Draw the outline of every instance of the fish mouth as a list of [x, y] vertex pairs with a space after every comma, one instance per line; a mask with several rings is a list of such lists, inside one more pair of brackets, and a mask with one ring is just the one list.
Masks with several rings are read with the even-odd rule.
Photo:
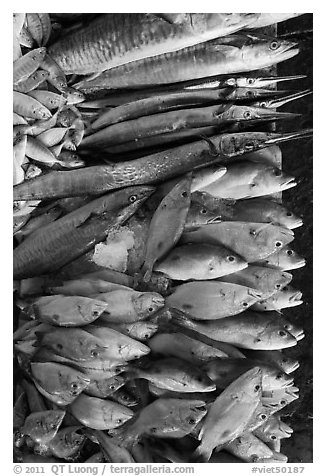
[[293, 265], [291, 269], [297, 269], [305, 266], [306, 265], [306, 261], [303, 257], [301, 260], [299, 260]]
[[293, 336], [298, 341], [299, 341], [305, 338], [305, 334], [303, 329], [301, 329], [296, 332], [291, 331], [291, 332]]
[[292, 222], [294, 223], [290, 223], [291, 230], [292, 229], [294, 229], [302, 226], [303, 224], [303, 220], [301, 218], [297, 218], [297, 219]]
[[298, 291], [294, 293], [290, 296], [290, 299], [289, 297], [290, 302], [295, 302], [300, 301], [298, 302], [302, 303], [301, 297], [302, 299], [302, 292], [300, 291]]
[[222, 221], [222, 217], [220, 216], [216, 216], [207, 220], [207, 224], [213, 224], [220, 223]]
[[283, 422], [281, 422], [279, 427], [281, 432], [283, 436], [282, 437], [284, 438], [288, 438], [292, 436], [293, 430], [290, 426]]
[[286, 388], [293, 387], [294, 379], [295, 378], [288, 377], [283, 383], [281, 386], [281, 388]]
[[294, 177], [288, 177], [282, 182], [281, 186], [282, 190], [287, 190], [287, 189], [295, 187], [297, 184], [297, 183]]
[[299, 361], [293, 361], [293, 362], [290, 366], [286, 373], [291, 373], [298, 369], [300, 366], [300, 365]]
[[284, 96], [282, 98], [278, 98], [270, 101], [269, 106], [269, 107], [273, 108], [277, 108], [282, 106], [290, 102], [304, 97], [308, 95], [312, 94], [312, 90], [306, 89], [308, 90], [301, 91]]

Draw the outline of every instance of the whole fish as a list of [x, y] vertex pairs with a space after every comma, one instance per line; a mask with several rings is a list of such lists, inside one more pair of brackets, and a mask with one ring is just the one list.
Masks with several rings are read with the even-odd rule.
[[69, 426], [59, 430], [54, 438], [49, 442], [49, 447], [53, 455], [66, 460], [70, 460], [79, 453], [82, 447], [86, 440], [86, 436], [81, 433], [81, 426]]
[[18, 84], [26, 80], [30, 76], [38, 69], [42, 62], [44, 58], [46, 53], [46, 49], [42, 47], [42, 48], [35, 49], [27, 53], [23, 56], [16, 60], [13, 65], [13, 80], [14, 84]]
[[131, 418], [134, 414], [132, 410], [115, 402], [81, 394], [72, 404], [70, 407], [71, 412], [76, 419], [89, 428], [101, 430], [106, 430], [115, 428], [121, 425]]
[[147, 342], [152, 352], [164, 355], [165, 356], [170, 356], [183, 359], [195, 364], [201, 363], [218, 358], [224, 358], [229, 357], [227, 353], [191, 338], [179, 332], [173, 333], [158, 333]]
[[104, 196], [94, 200], [94, 201], [42, 228], [42, 230], [33, 237], [26, 238], [14, 251], [14, 275], [19, 279], [36, 275], [44, 274], [50, 271], [54, 271], [91, 249], [96, 243], [104, 239], [110, 228], [127, 220], [146, 199], [152, 193], [153, 189], [148, 187], [134, 187], [122, 190], [117, 193]]
[[246, 268], [219, 278], [219, 281], [232, 283], [256, 289], [260, 291], [265, 299], [273, 295], [290, 283], [292, 279], [292, 274], [278, 270], [261, 266], [250, 265]]
[[297, 269], [305, 266], [306, 260], [302, 257], [294, 250], [288, 246], [284, 246], [279, 250], [258, 261], [255, 264], [283, 270], [284, 271], [288, 270]]
[[164, 306], [165, 300], [159, 293], [141, 292], [126, 289], [119, 290], [93, 295], [93, 298], [102, 300], [108, 304], [107, 311], [102, 316], [103, 319], [109, 323], [130, 323], [148, 318], [158, 310]]
[[157, 52], [156, 56], [138, 60], [105, 71], [94, 79], [85, 80], [75, 85], [78, 89], [95, 91], [99, 89], [117, 89], [132, 88], [181, 82], [205, 77], [246, 72], [268, 67], [291, 58], [300, 52], [297, 43], [282, 39], [249, 33], [240, 33], [227, 36], [176, 51], [161, 54]]
[[105, 301], [81, 296], [73, 296], [55, 295], [53, 296], [42, 296], [34, 301], [33, 305], [33, 309], [37, 318], [44, 322], [57, 326], [72, 327], [82, 326], [90, 323], [97, 319], [107, 308], [108, 306]]
[[121, 361], [128, 361], [142, 357], [150, 352], [150, 349], [145, 345], [115, 330], [108, 327], [99, 327], [90, 325], [85, 328], [91, 335], [100, 340], [102, 345], [106, 347], [106, 354], [109, 358]]
[[240, 256], [230, 253], [230, 251], [222, 246], [216, 246], [205, 244], [190, 244], [182, 245], [175, 248], [168, 254], [166, 258], [161, 261], [154, 266], [154, 270], [162, 273], [172, 279], [184, 281], [191, 280], [201, 280], [214, 279], [238, 271], [247, 267], [248, 265]]
[[236, 31], [248, 25], [258, 18], [258, 14], [230, 14], [207, 14], [203, 14], [200, 24], [173, 25], [151, 14], [127, 14], [103, 14], [96, 18], [87, 26], [72, 32], [49, 47], [49, 55], [56, 61], [66, 74], [85, 74], [103, 71], [126, 63], [177, 50], [223, 35]]
[[[226, 174], [217, 181], [202, 189], [204, 191], [216, 197], [228, 199], [233, 199], [237, 200], [263, 196], [286, 190], [295, 186], [296, 184], [294, 177], [289, 176], [276, 167], [262, 163], [255, 163], [245, 160], [235, 164], [231, 164], [228, 168]], [[238, 220], [241, 221], [250, 221], [248, 220]], [[256, 222], [260, 222], [259, 218]]]
[[146, 366], [142, 367], [131, 367], [131, 372], [135, 374], [138, 378], [142, 378], [147, 380], [157, 386], [168, 390], [180, 392], [207, 392], [214, 391], [216, 387], [206, 374], [199, 369], [195, 368], [185, 361], [177, 358], [167, 357], [150, 363]]
[[204, 322], [200, 322], [193, 320], [188, 317], [179, 315], [179, 316], [174, 315], [173, 320], [183, 327], [196, 331], [198, 334], [202, 334], [213, 340], [219, 341], [231, 344], [241, 348], [264, 350], [275, 350], [295, 346], [297, 342], [296, 338], [284, 328], [284, 322], [279, 322], [273, 317], [265, 316], [269, 313], [263, 313], [245, 312], [240, 315], [230, 316], [224, 319], [217, 319], [213, 321]]
[[46, 444], [54, 438], [61, 424], [66, 412], [62, 410], [48, 410], [50, 411], [36, 412], [30, 414], [25, 421], [24, 425], [21, 430], [22, 433], [29, 436], [34, 442], [39, 443]]
[[296, 290], [290, 286], [285, 286], [279, 291], [268, 298], [256, 303], [252, 307], [252, 309], [258, 311], [270, 311], [277, 310], [285, 308], [297, 306], [303, 303], [301, 299], [302, 295], [301, 291]]
[[199, 282], [192, 282], [183, 284], [176, 287], [173, 293], [166, 300], [167, 305], [188, 313], [195, 319], [202, 320], [215, 320], [238, 314], [244, 311], [261, 298], [261, 293], [254, 289], [234, 284], [208, 281], [203, 281]]
[[66, 103], [66, 99], [61, 95], [50, 91], [42, 90], [33, 90], [28, 93], [29, 95], [38, 101], [50, 110], [59, 108], [65, 104]]
[[61, 92], [65, 92], [67, 88], [67, 82], [65, 74], [54, 59], [53, 60], [52, 55], [46, 54], [41, 64], [41, 68], [49, 73], [47, 80], [52, 85]]
[[168, 398], [159, 398], [141, 410], [136, 418], [114, 433], [114, 436], [121, 446], [125, 446], [130, 448], [144, 435], [167, 438], [181, 438], [190, 433], [207, 412], [204, 401], [200, 400], [191, 400]]
[[156, 261], [166, 254], [178, 241], [183, 231], [190, 205], [191, 197], [190, 190], [192, 178], [191, 174], [189, 174], [179, 182], [173, 188], [164, 198], [153, 215], [149, 228], [144, 261], [142, 271], [144, 275], [144, 281], [148, 282], [151, 276], [153, 267]]
[[42, 141], [36, 138], [28, 136], [27, 140], [26, 151], [26, 156], [32, 159], [37, 162], [38, 162], [47, 166], [51, 166], [58, 162], [58, 160], [50, 150], [46, 147]]
[[126, 382], [126, 376], [122, 375], [117, 375], [107, 379], [97, 380], [92, 380], [84, 392], [89, 395], [101, 398], [107, 398], [122, 387]]
[[106, 191], [138, 184], [159, 182], [191, 171], [195, 168], [213, 163], [229, 162], [235, 157], [245, 153], [290, 140], [309, 137], [313, 131], [309, 129], [292, 133], [280, 134], [273, 133], [253, 132], [224, 134], [210, 137], [209, 140], [201, 140], [133, 160], [121, 162], [111, 165], [102, 165], [89, 167], [75, 171], [51, 172], [28, 183], [20, 184], [14, 187], [14, 200], [54, 198], [103, 193]]
[[75, 399], [88, 385], [90, 381], [87, 377], [80, 372], [70, 367], [52, 362], [45, 363], [39, 362], [31, 362], [31, 369], [35, 385], [39, 392], [49, 400], [61, 406], [65, 406], [71, 404]]
[[30, 96], [26, 94], [17, 91], [13, 91], [13, 111], [18, 114], [27, 117], [43, 120], [50, 119], [52, 115], [50, 111], [44, 106], [39, 102]]
[[274, 201], [261, 198], [254, 198], [252, 199], [243, 201], [237, 200], [234, 206], [234, 214], [232, 219], [236, 221], [261, 222], [262, 223], [271, 223], [292, 229], [302, 226], [303, 223], [301, 218], [296, 217], [293, 213], [280, 204]]
[[259, 366], [262, 372], [262, 392], [288, 387], [293, 384], [293, 379], [279, 369], [279, 368], [265, 362], [261, 362], [257, 359], [236, 359], [230, 358], [226, 359], [222, 358], [217, 358], [206, 363], [201, 367], [216, 385], [217, 388], [223, 390], [243, 373], [252, 368]]
[[40, 17], [37, 13], [27, 13], [26, 16], [26, 20], [28, 29], [31, 34], [31, 35], [38, 45], [41, 45], [43, 36], [43, 29]]
[[249, 263], [256, 262], [265, 258], [275, 251], [282, 248], [294, 240], [294, 232], [286, 228], [270, 224], [239, 222], [230, 222], [226, 221], [216, 224], [209, 224], [195, 231], [184, 233], [180, 242], [187, 243], [206, 243], [214, 245], [223, 245], [236, 253]]
[[272, 450], [262, 441], [253, 434], [251, 433], [246, 433], [248, 434], [242, 435], [232, 442], [227, 445], [225, 449], [241, 459], [246, 462], [260, 462], [262, 458], [265, 461], [270, 459], [272, 463], [273, 462], [287, 462], [287, 457], [280, 453], [276, 453]]
[[244, 373], [230, 384], [217, 398], [213, 404], [211, 405], [205, 418], [199, 435], [200, 443], [192, 458], [198, 461], [208, 461], [214, 449], [232, 441], [241, 434], [259, 403], [261, 395], [262, 375], [261, 371], [259, 367], [255, 367]]
[[246, 355], [250, 358], [257, 358], [262, 361], [269, 362], [277, 366], [287, 374], [291, 373], [298, 369], [300, 365], [298, 361], [287, 356], [280, 350], [265, 350], [261, 351], [257, 350], [253, 351], [248, 350], [250, 351], [246, 351]]
[[115, 444], [113, 438], [109, 437], [102, 431], [95, 430], [94, 434], [104, 455], [105, 461], [113, 463], [135, 463], [135, 461], [127, 449], [122, 447]]

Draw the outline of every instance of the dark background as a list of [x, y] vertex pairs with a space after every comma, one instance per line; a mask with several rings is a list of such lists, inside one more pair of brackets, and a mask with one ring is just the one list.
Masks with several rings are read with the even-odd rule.
[[[296, 386], [300, 388], [300, 398], [284, 409], [284, 420], [293, 428], [294, 432], [291, 438], [282, 440], [281, 452], [288, 456], [290, 462], [299, 462], [308, 463], [313, 461], [312, 436], [312, 405], [313, 325], [312, 292], [313, 226], [312, 209], [313, 197], [312, 182], [313, 166], [312, 153], [313, 145], [311, 140], [295, 141], [283, 146], [283, 169], [296, 177], [298, 182], [297, 186], [283, 193], [283, 203], [296, 214], [301, 216], [304, 222], [303, 226], [294, 230], [296, 236], [292, 246], [298, 253], [306, 258], [307, 262], [305, 267], [293, 271], [294, 278], [291, 285], [303, 292], [304, 305], [284, 310], [284, 316], [293, 322], [303, 327], [305, 331], [305, 339], [299, 342], [297, 346], [287, 351], [287, 355], [292, 356], [300, 361], [300, 368], [293, 374]], [[313, 89], [313, 69], [312, 36], [313, 14], [307, 14], [278, 25], [278, 36], [296, 31], [306, 31], [299, 36], [302, 50], [298, 56], [278, 65], [278, 75], [306, 74], [307, 78], [302, 80], [283, 84], [279, 89]], [[301, 113], [302, 117], [296, 120], [296, 124], [290, 123], [283, 126], [283, 130], [295, 130], [312, 127], [313, 123], [313, 111], [312, 96], [288, 104], [281, 110], [292, 112]]]

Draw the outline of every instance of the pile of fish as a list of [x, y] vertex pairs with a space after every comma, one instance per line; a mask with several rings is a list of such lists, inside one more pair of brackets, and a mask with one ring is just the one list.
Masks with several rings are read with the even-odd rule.
[[282, 309], [302, 304], [302, 292], [291, 288], [292, 270], [304, 266], [306, 261], [293, 250], [294, 231], [303, 221], [280, 204], [280, 193], [296, 185], [295, 178], [281, 170], [282, 142], [310, 137], [313, 131], [275, 132], [275, 121], [290, 120], [298, 116], [277, 109], [308, 94], [312, 91], [277, 91], [277, 82], [299, 80], [302, 76], [276, 77], [264, 70], [299, 53], [298, 43], [265, 35], [266, 27], [300, 14], [231, 13], [227, 14], [28, 14], [14, 14], [14, 105], [14, 296], [16, 313], [14, 348], [17, 375], [14, 408], [14, 460], [20, 462], [53, 462], [58, 461], [132, 463], [163, 462], [287, 462], [287, 456], [281, 453], [281, 439], [290, 437], [293, 429], [281, 419], [282, 409], [299, 397], [292, 374], [300, 365], [283, 351], [298, 344], [305, 332], [286, 318]]

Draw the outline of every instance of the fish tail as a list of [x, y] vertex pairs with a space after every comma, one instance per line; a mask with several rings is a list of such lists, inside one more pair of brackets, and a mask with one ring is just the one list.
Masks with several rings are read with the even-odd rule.
[[191, 456], [189, 462], [190, 463], [207, 463], [209, 460], [211, 456], [212, 452], [213, 451], [209, 449], [205, 449], [202, 444], [200, 445], [199, 445]]

